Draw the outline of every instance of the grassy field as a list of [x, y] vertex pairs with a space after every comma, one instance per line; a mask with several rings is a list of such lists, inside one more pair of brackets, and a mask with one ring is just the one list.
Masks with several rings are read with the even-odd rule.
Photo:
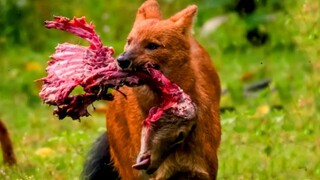
[[[286, 1], [278, 6], [271, 3], [259, 6], [253, 15], [242, 16], [228, 9], [227, 1], [217, 0], [213, 3], [209, 0], [197, 1], [199, 8], [198, 20], [195, 24], [195, 35], [209, 52], [219, 73], [223, 88], [229, 90], [222, 97], [221, 106], [228, 110], [223, 112], [221, 122], [223, 130], [222, 142], [219, 154], [220, 166], [218, 179], [320, 179], [320, 59], [319, 37], [320, 25], [320, 2], [310, 0]], [[92, 143], [105, 129], [105, 118], [103, 114], [91, 111], [92, 116], [84, 118], [80, 122], [67, 119], [60, 121], [52, 115], [52, 107], [43, 104], [38, 96], [39, 86], [34, 80], [45, 76], [46, 63], [56, 44], [67, 41], [73, 43], [82, 43], [84, 42], [68, 34], [42, 28], [42, 21], [56, 15], [76, 16], [85, 15], [97, 25], [97, 31], [107, 45], [115, 46], [117, 54], [121, 52], [127, 34], [131, 27], [136, 9], [141, 1], [133, 2], [130, 6], [122, 1], [109, 1], [107, 5], [101, 1], [79, 1], [57, 7], [60, 1], [45, 2], [38, 0], [23, 6], [19, 5], [21, 12], [29, 14], [19, 21], [19, 13], [9, 16], [14, 6], [5, 0], [0, 0], [0, 8], [4, 10], [0, 14], [0, 25], [6, 25], [0, 32], [0, 118], [7, 124], [13, 140], [18, 163], [15, 167], [0, 166], [0, 180], [25, 179], [49, 179], [66, 180], [79, 179], [83, 162]], [[254, 45], [245, 38], [246, 32], [254, 27], [268, 34], [268, 41], [262, 45]], [[222, 14], [227, 20], [214, 31], [205, 35], [201, 33], [203, 26], [209, 19]], [[182, 8], [193, 1], [178, 2], [161, 0], [165, 16]], [[246, 93], [242, 90], [250, 84], [263, 80], [271, 80], [269, 87], [257, 92]], [[100, 102], [96, 106], [102, 106], [105, 104]]]

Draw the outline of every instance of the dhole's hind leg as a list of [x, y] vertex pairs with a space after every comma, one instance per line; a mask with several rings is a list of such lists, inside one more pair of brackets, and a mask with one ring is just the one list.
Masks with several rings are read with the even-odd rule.
[[82, 178], [80, 179], [87, 180], [104, 180], [102, 179], [115, 180], [120, 179], [119, 176], [118, 172], [114, 169], [113, 164], [111, 161], [110, 150], [107, 134], [108, 133], [103, 133], [96, 141], [88, 154], [88, 156], [84, 164], [84, 168], [82, 174]]

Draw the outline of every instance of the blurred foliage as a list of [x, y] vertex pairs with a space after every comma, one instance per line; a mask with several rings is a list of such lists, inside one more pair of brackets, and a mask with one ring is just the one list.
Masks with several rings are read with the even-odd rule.
[[[208, 51], [220, 76], [224, 92], [221, 102], [221, 107], [225, 108], [221, 121], [223, 129], [222, 143], [219, 156], [220, 160], [219, 179], [320, 179], [319, 139], [320, 133], [320, 58], [319, 38], [320, 32], [320, 2], [312, 0], [289, 0], [285, 1], [273, 0], [175, 0], [159, 0], [165, 18], [193, 3], [198, 4], [199, 10], [195, 25], [195, 36]], [[51, 20], [54, 15], [72, 17], [86, 16], [87, 20], [93, 22], [105, 45], [113, 46], [118, 54], [122, 51], [126, 37], [132, 26], [137, 9], [143, 0], [132, 1], [128, 0], [93, 0], [89, 1], [81, 0], [68, 1], [56, 0], [0, 0], [0, 116], [8, 125], [15, 144], [19, 165], [12, 169], [0, 166], [0, 179], [78, 179], [85, 155], [94, 139], [100, 133], [105, 131], [104, 116], [94, 112], [92, 117], [82, 119], [81, 123], [67, 120], [59, 121], [52, 115], [52, 108], [43, 105], [38, 97], [40, 84], [33, 81], [44, 76], [46, 64], [56, 44], [66, 42], [81, 44], [87, 44], [83, 40], [67, 33], [44, 28], [43, 24], [44, 20]], [[257, 92], [244, 92], [245, 87], [262, 80], [272, 81], [267, 88]], [[97, 108], [104, 104], [97, 102]]]
[[[36, 0], [0, 0], [0, 26], [4, 28], [0, 28], [0, 45], [4, 47], [1, 50], [15, 46], [27, 46], [31, 48], [35, 51], [42, 51], [61, 41], [68, 40], [73, 37], [61, 32], [49, 31], [42, 27], [45, 20], [51, 20], [54, 15], [65, 16], [71, 18], [75, 16], [86, 16], [89, 21], [93, 21], [96, 26], [97, 31], [105, 42], [118, 48], [122, 47], [125, 38], [131, 27], [137, 8], [144, 0], [128, 2], [122, 1], [110, 1], [106, 2], [99, 0], [85, 1], [87, 0], [77, 0], [66, 3], [60, 0], [53, 1], [53, 0], [46, 1]], [[196, 2], [199, 7], [199, 13], [197, 19], [196, 25], [201, 26], [206, 20], [220, 14], [236, 12], [243, 17], [243, 21], [248, 26], [254, 26], [268, 20], [266, 16], [284, 6], [280, 2], [273, 0], [272, 3], [261, 0], [252, 0], [255, 4], [256, 11], [244, 17], [243, 9], [237, 6], [236, 0], [200, 0]], [[191, 0], [179, 1], [167, 0], [160, 0], [165, 18], [189, 4], [195, 3]]]

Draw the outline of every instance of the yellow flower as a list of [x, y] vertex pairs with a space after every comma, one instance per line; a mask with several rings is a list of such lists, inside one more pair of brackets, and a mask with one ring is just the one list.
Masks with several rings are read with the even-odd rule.
[[52, 149], [48, 147], [41, 147], [43, 148], [38, 148], [40, 149], [36, 150], [35, 154], [43, 158], [47, 157], [51, 157], [56, 155], [56, 152]]

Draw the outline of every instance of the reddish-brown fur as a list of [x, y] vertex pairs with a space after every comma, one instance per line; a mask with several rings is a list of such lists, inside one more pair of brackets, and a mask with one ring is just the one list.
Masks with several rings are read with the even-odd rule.
[[0, 140], [3, 156], [3, 158], [4, 164], [11, 165], [17, 164], [16, 163], [16, 159], [14, 153], [11, 139], [10, 139], [8, 131], [4, 123], [0, 120]]
[[[172, 81], [180, 86], [192, 99], [196, 103], [197, 107], [196, 127], [189, 139], [187, 140], [185, 148], [172, 152], [153, 175], [153, 179], [167, 179], [179, 172], [188, 172], [204, 179], [215, 179], [217, 174], [218, 166], [217, 152], [220, 142], [221, 133], [219, 107], [220, 95], [220, 84], [218, 75], [212, 65], [209, 55], [195, 39], [191, 35], [193, 20], [197, 10], [195, 5], [190, 6], [168, 19], [162, 21], [158, 3], [154, 0], [148, 0], [139, 8], [133, 28], [128, 37], [128, 42], [125, 48], [125, 52], [130, 52], [132, 56], [133, 66], [139, 66], [147, 62], [151, 62], [159, 65], [161, 71]], [[142, 123], [148, 114], [150, 108], [158, 103], [158, 97], [150, 88], [146, 86], [132, 88], [124, 87], [119, 89], [126, 94], [127, 98], [123, 97], [120, 93], [115, 92], [115, 100], [108, 105], [107, 118], [107, 131], [109, 139], [111, 154], [114, 164], [122, 179], [137, 179], [142, 178], [141, 173], [131, 167], [135, 162], [139, 152]], [[160, 47], [155, 50], [151, 50], [144, 48], [150, 43], [156, 43]]]

